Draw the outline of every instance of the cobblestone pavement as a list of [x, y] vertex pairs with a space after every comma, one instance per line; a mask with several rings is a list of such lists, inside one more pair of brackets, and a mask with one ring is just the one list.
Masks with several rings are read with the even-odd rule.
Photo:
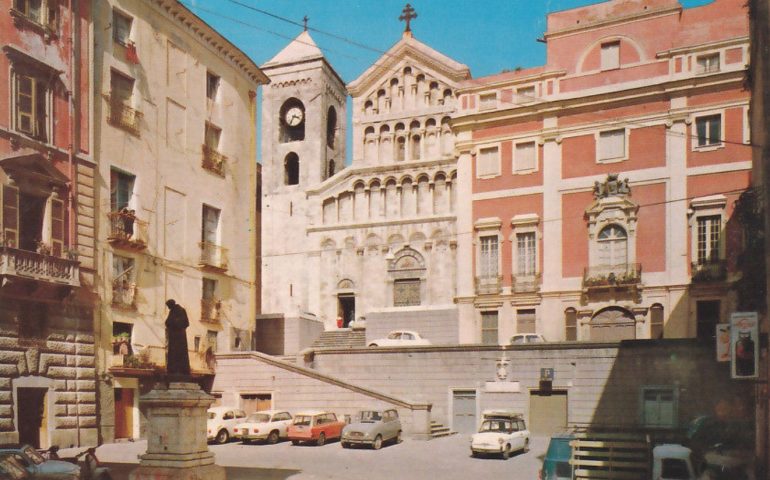
[[[211, 450], [216, 453], [217, 464], [227, 467], [227, 480], [254, 479], [265, 479], [318, 480], [323, 479], [398, 480], [423, 480], [427, 479], [456, 480], [474, 478], [493, 480], [500, 479], [536, 479], [547, 445], [547, 438], [532, 438], [530, 453], [513, 455], [508, 461], [497, 458], [471, 458], [469, 449], [470, 435], [455, 435], [428, 441], [416, 441], [405, 439], [401, 444], [385, 446], [379, 451], [364, 448], [342, 449], [338, 441], [322, 446], [294, 446], [285, 441], [274, 445], [230, 443], [225, 445], [211, 445]], [[127, 479], [133, 463], [138, 463], [137, 456], [146, 450], [146, 441], [102, 445], [97, 451], [98, 457], [114, 469], [114, 480]]]

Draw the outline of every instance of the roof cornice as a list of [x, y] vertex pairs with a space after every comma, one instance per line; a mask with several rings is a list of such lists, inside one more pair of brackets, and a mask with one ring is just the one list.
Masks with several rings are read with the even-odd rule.
[[588, 31], [599, 28], [626, 23], [630, 21], [634, 21], [646, 18], [650, 18], [680, 13], [684, 8], [680, 5], [672, 7], [666, 7], [634, 13], [622, 16], [599, 20], [593, 22], [581, 24], [544, 33], [543, 38], [547, 39], [551, 38], [555, 38], [578, 32]]
[[244, 74], [256, 84], [267, 84], [270, 80], [254, 62], [251, 58], [203, 20], [187, 8], [177, 0], [150, 0], [152, 4], [156, 5], [170, 17], [186, 28], [192, 34], [197, 37]]
[[[540, 80], [544, 80], [552, 78], [556, 78], [567, 74], [566, 70], [553, 70], [525, 76], [517, 77], [494, 81], [487, 83], [475, 83], [471, 85], [466, 85], [462, 86], [457, 89], [457, 94], [474, 93], [480, 91], [520, 84]], [[484, 78], [483, 77], [469, 81], [472, 82], [484, 82]]]
[[680, 47], [662, 51], [656, 54], [656, 58], [669, 58], [678, 55], [709, 50], [713, 49], [745, 44], [749, 45], [749, 36], [745, 36], [735, 37], [727, 39], [718, 40], [713, 42], [701, 43], [693, 45]]

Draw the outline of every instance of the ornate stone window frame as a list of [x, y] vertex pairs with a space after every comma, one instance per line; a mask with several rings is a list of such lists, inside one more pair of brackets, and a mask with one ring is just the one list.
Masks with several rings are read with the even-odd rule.
[[526, 233], [535, 233], [535, 270], [532, 276], [538, 276], [541, 272], [541, 265], [539, 256], [540, 250], [539, 244], [542, 236], [539, 227], [540, 217], [536, 214], [533, 213], [529, 214], [522, 214], [512, 217], [511, 222], [512, 231], [509, 238], [512, 246], [511, 267], [512, 274], [515, 280], [518, 274], [518, 235]]
[[[393, 258], [388, 259], [388, 285], [389, 293], [388, 297], [395, 308], [395, 283], [399, 280], [418, 280], [420, 284], [420, 305], [424, 304], [427, 297], [427, 269], [424, 256], [418, 251], [406, 244], [391, 257]], [[402, 259], [409, 256], [413, 257], [417, 265], [413, 267], [405, 268], [398, 266]], [[413, 307], [418, 305], [408, 306]]]
[[625, 230], [627, 237], [627, 264], [632, 265], [636, 263], [636, 237], [637, 217], [639, 206], [624, 195], [610, 195], [595, 200], [585, 212], [588, 219], [589, 251], [589, 267], [595, 267], [600, 265], [600, 245], [598, 239], [599, 234], [606, 226], [616, 225]]

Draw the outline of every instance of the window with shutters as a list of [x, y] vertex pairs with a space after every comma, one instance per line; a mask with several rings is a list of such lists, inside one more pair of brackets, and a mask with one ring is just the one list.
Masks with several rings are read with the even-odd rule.
[[695, 148], [704, 148], [721, 146], [723, 137], [722, 114], [714, 114], [705, 116], [695, 117], [695, 123], [696, 134], [694, 140]]
[[112, 24], [113, 32], [113, 40], [117, 43], [124, 46], [128, 45], [130, 38], [133, 20], [134, 19], [130, 16], [113, 8], [113, 20]]
[[627, 158], [626, 145], [626, 129], [617, 129], [613, 130], [600, 132], [598, 137], [597, 156], [597, 161], [615, 161]]
[[663, 306], [659, 304], [655, 304], [650, 307], [650, 314], [651, 336], [652, 339], [658, 339], [663, 338], [664, 334], [664, 316], [663, 318], [664, 311]]
[[66, 247], [66, 213], [65, 204], [56, 193], [45, 196], [36, 191], [32, 193], [11, 185], [2, 185], [0, 192], [2, 196], [2, 207], [0, 219], [2, 227], [2, 244], [9, 247], [59, 257], [64, 256]]
[[571, 307], [565, 310], [565, 340], [570, 341], [577, 341], [577, 310]]
[[488, 93], [479, 95], [479, 109], [482, 110], [492, 109], [496, 108], [497, 104], [497, 94], [493, 92], [494, 93]]
[[495, 176], [500, 174], [500, 164], [499, 149], [496, 147], [481, 148], [477, 156], [476, 169], [476, 176], [479, 178]]
[[536, 309], [518, 309], [516, 313], [517, 329], [517, 333], [536, 333]]
[[496, 345], [499, 343], [498, 336], [498, 311], [487, 311], [485, 312], [481, 312], [481, 343], [487, 345]]
[[601, 46], [601, 56], [600, 58], [601, 70], [605, 70], [616, 69], [620, 67], [620, 42], [617, 41], [602, 43]]
[[113, 306], [131, 308], [135, 306], [136, 278], [135, 259], [118, 255], [113, 255], [112, 300]]
[[527, 87], [516, 88], [516, 103], [521, 104], [533, 102], [536, 100], [536, 95], [535, 86], [527, 86]]
[[58, 13], [58, 0], [14, 0], [11, 14], [22, 17], [27, 20], [39, 26], [44, 27], [47, 33], [55, 33], [58, 29], [59, 16]]
[[697, 73], [712, 73], [719, 72], [720, 68], [720, 55], [717, 51], [717, 53], [713, 53], [699, 56], [697, 58]]
[[50, 128], [49, 122], [50, 114], [50, 86], [46, 76], [33, 70], [22, 67], [14, 67], [13, 74], [13, 87], [14, 91], [13, 98], [13, 126], [16, 131], [38, 140], [50, 143], [51, 139], [49, 134]]
[[523, 277], [533, 276], [537, 273], [536, 242], [536, 231], [516, 233], [517, 262], [516, 267], [516, 275]]
[[514, 173], [528, 173], [537, 170], [537, 146], [536, 142], [532, 141], [530, 142], [517, 143], [515, 147], [514, 162]]
[[479, 275], [482, 278], [497, 278], [499, 270], [498, 248], [499, 240], [497, 235], [492, 235], [488, 236], [482, 236], [480, 239]]
[[132, 198], [135, 176], [113, 169], [110, 172], [111, 176], [110, 181], [110, 207], [112, 212], [118, 212], [129, 207]]
[[672, 386], [644, 386], [641, 392], [641, 424], [646, 427], [659, 428], [671, 428], [677, 426], [678, 408], [678, 392], [676, 388]]

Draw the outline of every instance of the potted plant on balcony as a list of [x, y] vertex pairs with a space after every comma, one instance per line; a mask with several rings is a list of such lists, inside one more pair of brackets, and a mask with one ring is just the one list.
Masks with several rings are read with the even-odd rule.
[[113, 347], [113, 353], [123, 355], [130, 355], [130, 334], [127, 332], [123, 332], [118, 334], [113, 335], [112, 343]]

